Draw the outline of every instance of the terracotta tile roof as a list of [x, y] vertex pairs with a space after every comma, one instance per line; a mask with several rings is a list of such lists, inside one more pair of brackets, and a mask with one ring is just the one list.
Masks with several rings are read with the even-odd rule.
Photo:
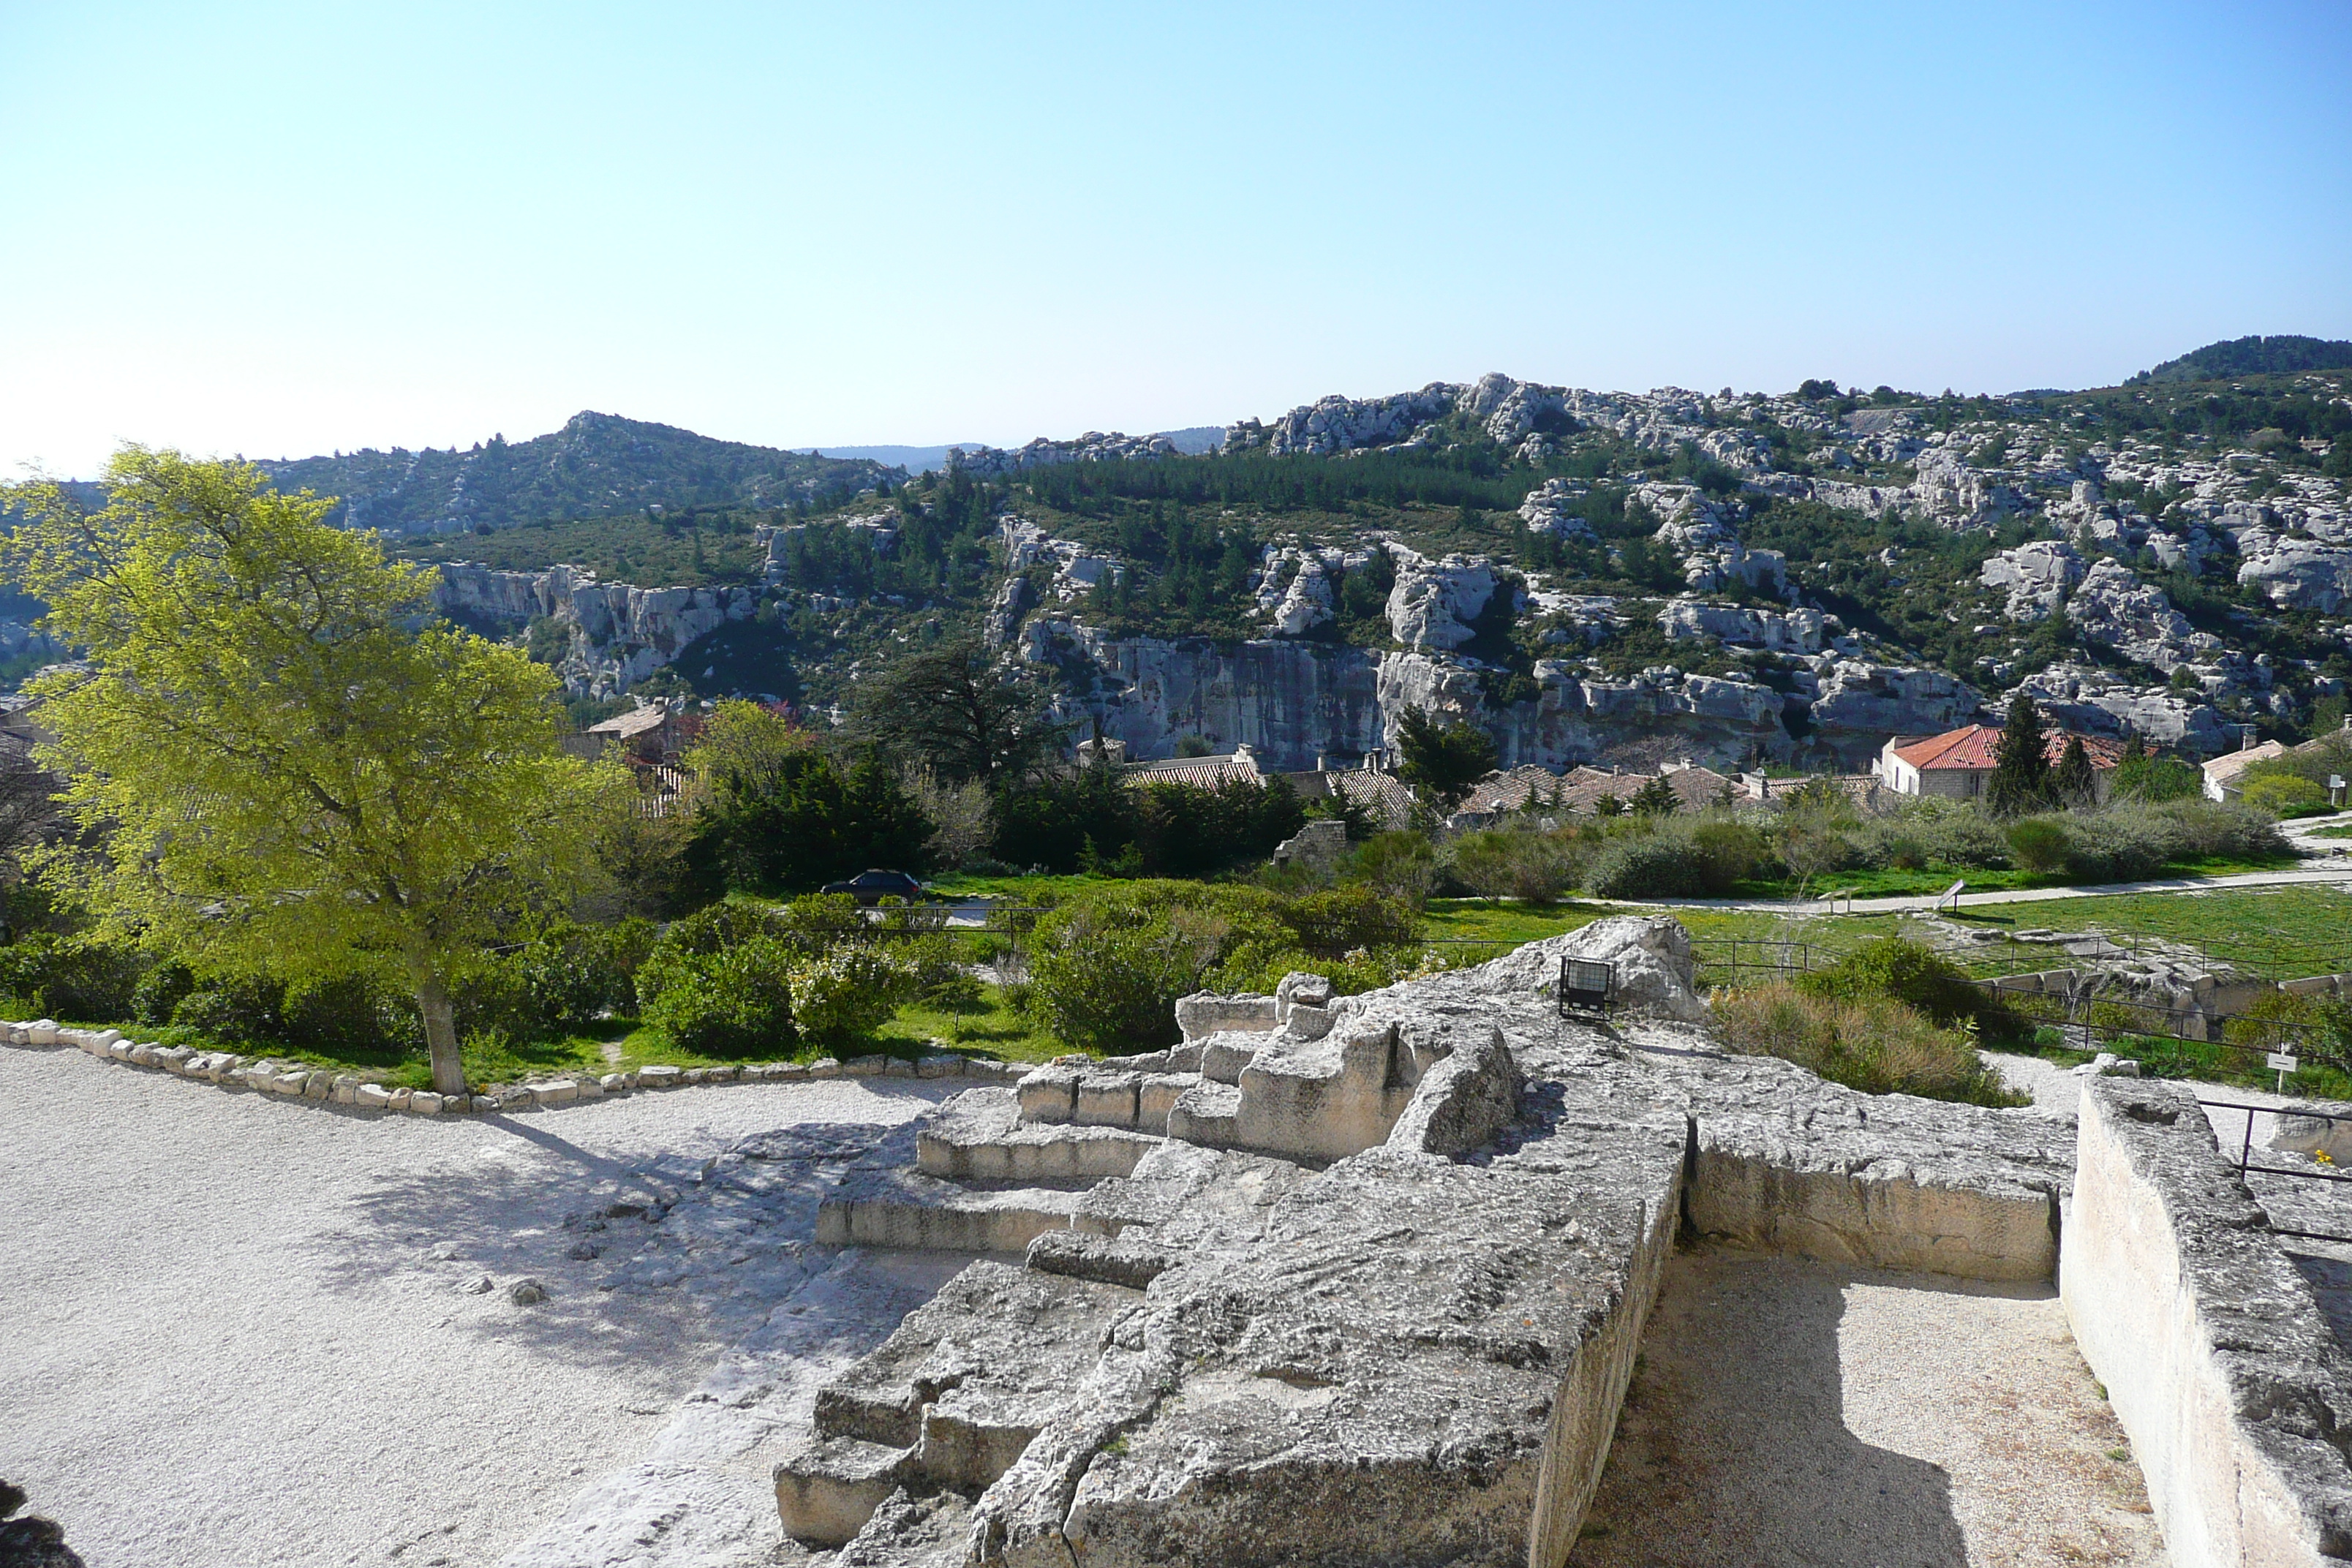
[[[1996, 751], [2003, 732], [1999, 727], [1973, 724], [1895, 748], [1895, 755], [1923, 773], [1946, 770], [1990, 771], [1996, 764]], [[2105, 770], [2117, 766], [2125, 752], [2122, 743], [2105, 737], [2080, 736], [2095, 769]], [[2045, 738], [2045, 754], [2052, 764], [2057, 764], [2073, 735], [2053, 730]]]
[[1475, 785], [1459, 810], [1486, 813], [1517, 811], [1528, 805], [1531, 799], [1538, 805], [1551, 805], [1557, 794], [1566, 787], [1566, 779], [1535, 764], [1523, 764], [1510, 770], [1491, 773]]
[[1123, 780], [1129, 784], [1177, 783], [1211, 787], [1234, 780], [1261, 784], [1265, 776], [1249, 752], [1187, 758], [1170, 758], [1123, 764], [1119, 770]]

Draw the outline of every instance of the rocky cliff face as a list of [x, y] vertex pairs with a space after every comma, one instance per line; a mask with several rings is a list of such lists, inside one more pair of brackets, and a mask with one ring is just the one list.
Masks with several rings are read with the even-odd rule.
[[506, 572], [464, 562], [442, 566], [435, 606], [456, 619], [516, 628], [545, 616], [571, 628], [571, 647], [556, 668], [570, 691], [602, 698], [616, 695], [673, 661], [689, 643], [728, 623], [750, 618], [757, 611], [759, 591], [743, 587], [677, 587], [653, 589], [598, 583], [593, 574], [561, 565], [538, 573]]

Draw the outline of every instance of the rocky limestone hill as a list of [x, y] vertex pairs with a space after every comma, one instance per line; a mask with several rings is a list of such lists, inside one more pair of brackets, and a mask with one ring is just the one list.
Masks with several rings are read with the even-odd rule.
[[[912, 638], [970, 634], [1000, 649], [1008, 669], [1049, 689], [1064, 717], [1153, 758], [1193, 738], [1220, 750], [1247, 743], [1276, 767], [1343, 763], [1391, 745], [1406, 710], [1431, 710], [1486, 727], [1507, 764], [1694, 760], [1861, 767], [1890, 734], [1932, 732], [1977, 718], [2023, 689], [2070, 725], [2207, 753], [2235, 743], [2246, 726], [2290, 737], [2339, 723], [2352, 668], [2352, 373], [2310, 370], [1994, 398], [1849, 390], [1816, 381], [1791, 394], [1593, 391], [1488, 376], [1363, 400], [1340, 396], [1230, 426], [1213, 453], [1115, 433], [951, 452], [944, 469], [902, 481], [874, 466], [826, 473], [878, 493], [811, 504], [814, 472], [719, 465], [710, 482], [799, 501], [707, 538], [642, 515], [610, 518], [609, 563], [595, 579], [500, 550], [498, 572], [451, 566], [443, 596], [474, 622], [520, 637], [533, 620], [555, 624], [535, 638], [582, 695], [623, 692], [666, 668], [706, 697], [740, 689], [741, 660], [705, 656], [703, 639], [762, 640], [766, 686], [827, 711], [855, 709], [859, 684]], [[623, 583], [631, 559], [678, 560], [709, 568], [680, 585]], [[583, 415], [562, 437], [600, 452], [638, 427]], [[581, 472], [547, 447], [532, 460], [545, 472]], [[521, 473], [517, 447], [478, 471]], [[443, 520], [459, 509], [436, 502], [404, 515]]]
[[281, 489], [306, 489], [343, 500], [337, 519], [393, 535], [426, 534], [667, 507], [730, 505], [769, 508], [803, 503], [835, 504], [863, 490], [904, 481], [906, 470], [869, 460], [832, 458], [715, 439], [676, 427], [583, 410], [555, 432], [512, 444], [497, 435], [469, 450], [365, 451], [261, 463]]

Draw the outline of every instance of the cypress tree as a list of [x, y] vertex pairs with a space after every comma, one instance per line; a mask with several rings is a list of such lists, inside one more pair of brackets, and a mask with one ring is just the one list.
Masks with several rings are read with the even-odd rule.
[[2081, 737], [2070, 736], [2051, 779], [2051, 787], [2057, 802], [2070, 807], [2087, 807], [2095, 802], [2096, 774]]
[[1986, 786], [1987, 807], [1999, 816], [2022, 815], [2047, 805], [2052, 793], [2051, 767], [2046, 753], [2047, 740], [2041, 718], [2030, 697], [2021, 692], [2013, 697], [1995, 754], [1995, 766]]

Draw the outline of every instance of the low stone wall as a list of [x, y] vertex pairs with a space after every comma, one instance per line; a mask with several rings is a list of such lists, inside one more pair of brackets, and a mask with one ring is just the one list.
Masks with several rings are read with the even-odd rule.
[[2061, 1293], [2077, 1342], [2130, 1437], [2172, 1561], [2179, 1568], [2334, 1563], [2352, 1559], [2352, 1366], [2332, 1336], [2312, 1290], [2284, 1254], [2266, 1215], [2221, 1152], [2190, 1089], [2158, 1082], [2095, 1077], [2085, 1082], [2079, 1116], [2076, 1178], [2061, 1254]]
[[551, 1078], [457, 1097], [383, 1085], [356, 1074], [318, 1068], [303, 1063], [131, 1041], [116, 1029], [90, 1030], [67, 1027], [46, 1019], [0, 1023], [0, 1045], [30, 1049], [76, 1048], [101, 1060], [152, 1069], [230, 1089], [248, 1090], [370, 1110], [424, 1115], [508, 1113], [586, 1102], [642, 1090], [865, 1076], [1013, 1082], [1031, 1070], [1031, 1064], [993, 1062], [942, 1054], [915, 1059], [873, 1055], [842, 1060], [827, 1058], [809, 1063], [759, 1063], [689, 1068], [656, 1065], [631, 1071]]

